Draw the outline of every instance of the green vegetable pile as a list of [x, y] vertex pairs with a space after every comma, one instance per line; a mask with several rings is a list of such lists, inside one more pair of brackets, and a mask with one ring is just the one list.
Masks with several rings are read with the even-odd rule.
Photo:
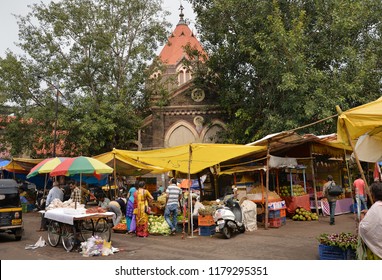
[[169, 235], [171, 231], [167, 223], [164, 218], [164, 216], [159, 216], [149, 215], [149, 222], [148, 220], [149, 232], [150, 234], [154, 234]]

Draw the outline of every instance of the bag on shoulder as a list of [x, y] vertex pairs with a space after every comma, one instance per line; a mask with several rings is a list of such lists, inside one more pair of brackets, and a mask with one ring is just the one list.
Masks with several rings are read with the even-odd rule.
[[332, 184], [328, 187], [328, 194], [331, 196], [337, 196], [342, 194], [343, 192], [342, 187], [338, 185], [333, 184], [335, 183], [330, 183]]

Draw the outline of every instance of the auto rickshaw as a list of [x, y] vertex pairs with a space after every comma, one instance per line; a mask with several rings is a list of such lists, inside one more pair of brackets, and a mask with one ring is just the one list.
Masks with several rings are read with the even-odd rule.
[[23, 230], [22, 209], [21, 205], [18, 185], [16, 181], [12, 179], [0, 179], [0, 232], [6, 232], [15, 235], [15, 240], [21, 240]]

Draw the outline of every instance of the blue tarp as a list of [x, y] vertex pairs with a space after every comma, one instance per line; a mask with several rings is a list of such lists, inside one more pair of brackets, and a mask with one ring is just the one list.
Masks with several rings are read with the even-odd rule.
[[[2, 171], [5, 179], [13, 179], [15, 178], [23, 181], [27, 181], [31, 183], [35, 184], [37, 189], [42, 189], [44, 188], [45, 180], [45, 175], [39, 175], [26, 179], [26, 175], [28, 174], [16, 173], [11, 172], [4, 170]], [[50, 181], [50, 185], [52, 184]]]
[[5, 166], [9, 164], [11, 162], [8, 160], [0, 159], [0, 168]]
[[[82, 182], [96, 186], [103, 186], [107, 184], [108, 175], [106, 174], [102, 174], [100, 180], [99, 180], [94, 176], [86, 176], [82, 175]], [[78, 174], [76, 175], [71, 176], [69, 177], [77, 182], [81, 181], [80, 180], [80, 175]]]

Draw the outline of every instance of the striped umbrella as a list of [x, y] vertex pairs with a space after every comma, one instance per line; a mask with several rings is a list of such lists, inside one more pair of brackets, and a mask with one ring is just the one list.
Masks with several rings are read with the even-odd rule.
[[56, 167], [68, 158], [66, 157], [56, 157], [54, 158], [49, 158], [45, 159], [38, 164], [30, 170], [31, 171], [27, 174], [27, 178], [30, 178], [39, 174], [44, 174], [49, 173]]
[[[90, 157], [78, 156], [80, 157], [69, 158], [60, 164], [50, 172], [50, 176], [61, 176], [59, 175], [70, 176], [80, 174], [80, 185], [81, 187], [82, 176], [84, 174], [90, 175], [92, 174], [96, 177], [100, 177], [100, 174], [108, 174], [113, 172], [113, 168], [112, 168], [98, 160]], [[75, 210], [77, 207], [77, 201], [75, 204]], [[80, 189], [80, 197], [81, 195], [81, 188]]]
[[113, 168], [112, 168], [98, 160], [90, 157], [78, 156], [80, 157], [69, 158], [64, 161], [57, 166], [50, 172], [50, 176], [59, 176], [61, 175], [66, 176], [70, 176], [78, 174], [92, 174], [96, 175], [101, 174], [108, 174], [113, 172]]

